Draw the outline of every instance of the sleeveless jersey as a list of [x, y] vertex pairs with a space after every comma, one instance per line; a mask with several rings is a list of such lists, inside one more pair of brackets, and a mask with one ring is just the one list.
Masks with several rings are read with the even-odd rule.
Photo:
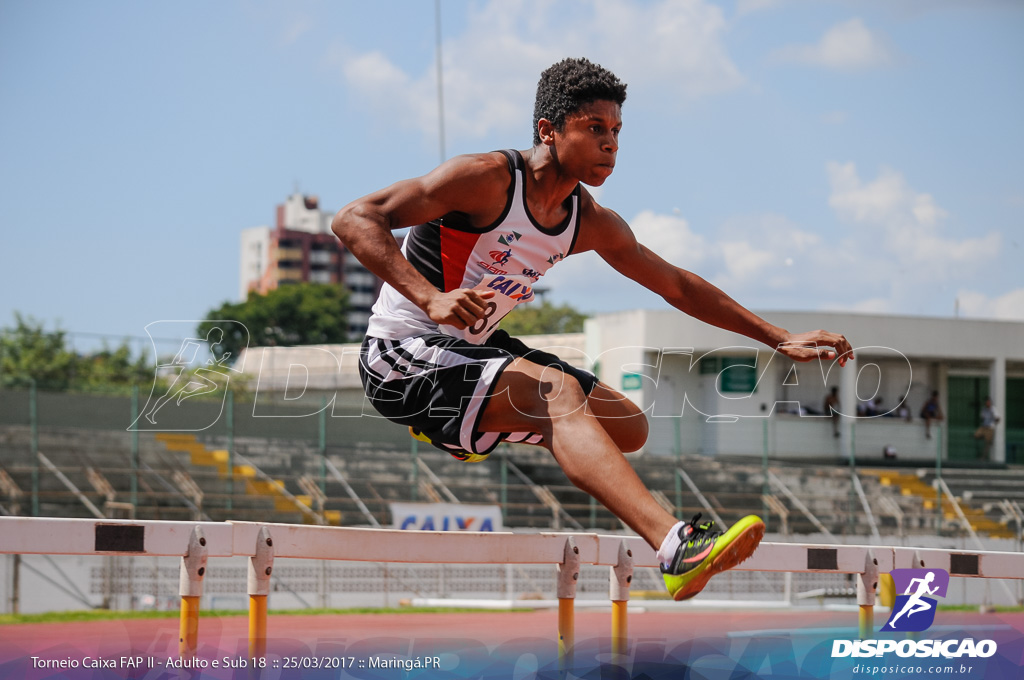
[[461, 213], [451, 213], [439, 219], [412, 228], [403, 243], [402, 253], [423, 276], [440, 291], [447, 292], [461, 288], [471, 288], [496, 293], [487, 302], [487, 315], [472, 326], [463, 330], [433, 322], [421, 309], [388, 284], [384, 284], [369, 321], [367, 335], [385, 339], [398, 339], [435, 332], [440, 332], [481, 345], [497, 327], [499, 321], [517, 305], [533, 300], [535, 283], [549, 268], [572, 252], [578, 235], [580, 216], [580, 187], [576, 187], [567, 200], [568, 214], [561, 224], [549, 229], [537, 224], [527, 207], [525, 193], [525, 162], [517, 150], [500, 151], [507, 158], [511, 179], [504, 210], [496, 221], [483, 228], [472, 227]]

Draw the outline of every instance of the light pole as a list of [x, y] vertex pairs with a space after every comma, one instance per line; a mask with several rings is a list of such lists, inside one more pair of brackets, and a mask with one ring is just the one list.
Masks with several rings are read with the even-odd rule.
[[436, 58], [438, 113], [440, 159], [442, 163], [446, 160], [446, 152], [444, 116], [442, 49], [441, 9], [440, 0], [435, 0]]

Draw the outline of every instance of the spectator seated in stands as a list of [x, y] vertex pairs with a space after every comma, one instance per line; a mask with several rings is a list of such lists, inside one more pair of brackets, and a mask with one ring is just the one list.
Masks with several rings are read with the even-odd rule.
[[907, 422], [911, 422], [911, 413], [908, 405], [906, 401], [908, 395], [900, 396], [899, 404], [893, 415]]
[[936, 389], [922, 408], [920, 416], [925, 422], [925, 430], [926, 438], [931, 439], [930, 429], [932, 421], [942, 421], [944, 418], [939, 402], [939, 393]]

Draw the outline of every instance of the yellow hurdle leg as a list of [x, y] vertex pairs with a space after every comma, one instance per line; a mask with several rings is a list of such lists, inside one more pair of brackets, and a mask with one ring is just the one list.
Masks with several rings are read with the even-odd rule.
[[861, 605], [859, 608], [859, 635], [860, 639], [867, 639], [872, 637], [873, 631], [873, 605]]
[[895, 599], [895, 586], [893, 578], [890, 573], [883, 573], [879, 575], [879, 599], [881, 604], [891, 609], [894, 605]]
[[628, 633], [627, 616], [628, 600], [617, 601], [612, 600], [612, 651], [613, 655], [624, 655], [627, 650]]
[[200, 596], [182, 596], [180, 606], [179, 635], [179, 657], [184, 658], [190, 658], [195, 656], [197, 650], [199, 610]]
[[200, 602], [208, 555], [205, 538], [201, 527], [194, 526], [189, 541], [188, 551], [181, 559], [179, 585], [180, 607], [179, 632], [179, 655], [182, 659], [195, 657], [198, 646], [198, 631]]
[[617, 564], [611, 568], [611, 576], [609, 593], [612, 606], [612, 620], [611, 633], [612, 652], [615, 659], [614, 664], [623, 663], [628, 650], [627, 610], [633, 571], [633, 554], [624, 540], [619, 543]]
[[249, 610], [249, 657], [261, 658], [266, 656], [267, 636], [267, 595], [251, 595]]
[[569, 669], [573, 667], [574, 631], [574, 601], [581, 560], [579, 553], [579, 549], [575, 544], [574, 538], [570, 536], [566, 540], [564, 548], [563, 560], [557, 567], [558, 580], [557, 587], [557, 595], [559, 603], [558, 612], [558, 647], [560, 678], [566, 678]]
[[572, 666], [572, 651], [574, 644], [574, 598], [560, 598], [558, 610], [559, 653], [560, 667], [563, 671]]
[[876, 601], [876, 590], [882, 581], [879, 570], [879, 563], [873, 551], [869, 549], [865, 556], [864, 571], [857, 575], [857, 602], [859, 606], [859, 636], [861, 640], [871, 638], [873, 633], [873, 625], [874, 605]]
[[267, 639], [267, 606], [270, 589], [270, 582], [273, 569], [273, 541], [267, 526], [263, 526], [258, 533], [255, 553], [249, 560], [247, 584], [249, 597], [249, 656], [255, 658], [262, 658], [266, 657]]

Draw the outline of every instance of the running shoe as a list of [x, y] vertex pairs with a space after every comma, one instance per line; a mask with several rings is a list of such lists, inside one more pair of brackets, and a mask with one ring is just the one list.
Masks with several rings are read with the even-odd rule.
[[751, 556], [764, 535], [765, 525], [759, 517], [752, 515], [746, 516], [723, 533], [719, 531], [713, 521], [700, 522], [700, 512], [679, 530], [681, 543], [668, 569], [662, 565], [661, 569], [667, 589], [676, 601], [688, 600], [698, 594], [712, 576], [736, 566]]
[[[489, 453], [482, 454], [470, 452], [458, 447], [433, 441], [425, 432], [410, 426], [409, 431], [411, 436], [416, 439], [430, 444], [441, 450], [446, 452], [458, 460], [464, 462], [480, 462], [488, 459]], [[502, 442], [538, 445], [543, 444], [543, 438], [540, 434], [532, 433], [511, 433], [502, 435]]]
[[487, 459], [489, 454], [479, 454], [466, 451], [460, 448], [452, 447], [445, 444], [440, 444], [432, 440], [422, 431], [410, 426], [409, 431], [411, 436], [416, 439], [430, 444], [448, 453], [459, 461], [466, 462], [480, 462]]

